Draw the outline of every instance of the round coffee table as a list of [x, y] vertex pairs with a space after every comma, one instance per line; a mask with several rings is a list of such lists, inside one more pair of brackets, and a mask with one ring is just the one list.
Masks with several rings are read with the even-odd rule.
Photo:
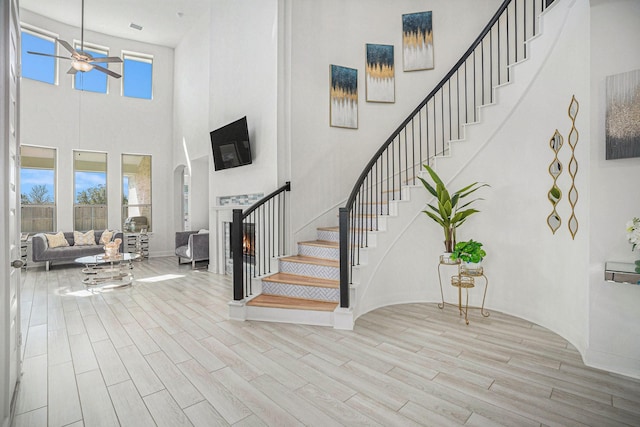
[[89, 289], [101, 291], [130, 286], [133, 282], [134, 278], [132, 271], [133, 267], [132, 261], [138, 258], [139, 254], [121, 253], [114, 257], [107, 257], [103, 254], [81, 257], [74, 260], [76, 263], [85, 265], [81, 272], [87, 276], [82, 281]]

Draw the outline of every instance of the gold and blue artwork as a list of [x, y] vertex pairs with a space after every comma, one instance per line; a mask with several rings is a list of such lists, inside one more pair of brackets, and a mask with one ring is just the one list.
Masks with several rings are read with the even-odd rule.
[[350, 128], [357, 129], [358, 125], [358, 92], [357, 69], [350, 68], [336, 65], [330, 65], [330, 125], [336, 127]]
[[394, 45], [366, 44], [366, 101], [371, 102], [382, 102], [393, 103], [395, 100], [395, 77], [394, 54]]
[[429, 69], [434, 69], [433, 37], [432, 16], [432, 11], [427, 11], [402, 15], [403, 41], [403, 59], [404, 71], [409, 71]]

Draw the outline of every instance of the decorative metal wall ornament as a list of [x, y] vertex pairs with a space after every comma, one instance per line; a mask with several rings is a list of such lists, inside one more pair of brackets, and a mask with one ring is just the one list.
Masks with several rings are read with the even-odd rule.
[[579, 138], [579, 134], [575, 126], [575, 123], [579, 109], [579, 104], [574, 95], [568, 108], [568, 114], [572, 122], [572, 126], [568, 136], [567, 141], [571, 149], [571, 158], [568, 167], [569, 174], [571, 177], [571, 186], [568, 195], [568, 200], [571, 206], [571, 215], [568, 222], [568, 227], [573, 240], [578, 231], [578, 221], [575, 215], [575, 207], [578, 201], [578, 192], [575, 186], [575, 180], [578, 170], [578, 163], [575, 157], [575, 149]]
[[562, 172], [562, 164], [558, 158], [558, 153], [563, 144], [563, 138], [557, 129], [556, 130], [549, 143], [551, 149], [554, 153], [554, 158], [550, 164], [548, 170], [553, 179], [553, 184], [548, 193], [548, 198], [554, 208], [551, 213], [547, 218], [547, 223], [553, 234], [560, 228], [562, 221], [556, 209], [557, 205], [562, 197], [562, 193], [560, 189], [557, 185], [557, 180]]

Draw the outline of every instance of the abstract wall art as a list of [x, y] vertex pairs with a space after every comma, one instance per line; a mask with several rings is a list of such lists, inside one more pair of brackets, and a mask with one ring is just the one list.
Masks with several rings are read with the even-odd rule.
[[432, 17], [432, 11], [424, 12], [406, 14], [402, 15], [403, 41], [403, 59], [404, 71], [409, 71], [429, 69], [434, 69], [433, 40]]
[[371, 102], [382, 102], [393, 103], [395, 100], [395, 77], [394, 54], [394, 45], [366, 44], [366, 101]]
[[357, 69], [348, 68], [336, 65], [330, 65], [330, 125], [336, 127], [350, 128], [357, 129], [358, 125], [358, 94]]
[[640, 69], [628, 72], [606, 77], [606, 121], [605, 125], [606, 133], [606, 160], [636, 157], [640, 157]]

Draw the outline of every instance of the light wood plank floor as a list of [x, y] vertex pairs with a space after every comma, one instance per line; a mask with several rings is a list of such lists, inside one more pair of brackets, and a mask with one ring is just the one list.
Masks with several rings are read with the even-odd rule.
[[640, 382], [586, 367], [575, 349], [561, 337], [527, 321], [494, 312], [486, 319], [474, 311], [467, 327], [453, 306], [440, 311], [435, 304], [407, 304], [380, 309], [359, 318], [354, 331], [339, 331], [328, 328], [269, 323], [228, 321], [227, 304], [231, 295], [230, 279], [203, 271], [192, 271], [189, 265], [178, 266], [175, 258], [156, 258], [135, 264], [136, 283], [131, 288], [93, 295], [82, 287], [80, 269], [74, 266], [27, 270], [22, 277], [22, 329], [25, 336], [23, 373], [14, 426], [182, 426], [382, 425], [386, 426], [439, 425], [507, 426], [640, 425]]

